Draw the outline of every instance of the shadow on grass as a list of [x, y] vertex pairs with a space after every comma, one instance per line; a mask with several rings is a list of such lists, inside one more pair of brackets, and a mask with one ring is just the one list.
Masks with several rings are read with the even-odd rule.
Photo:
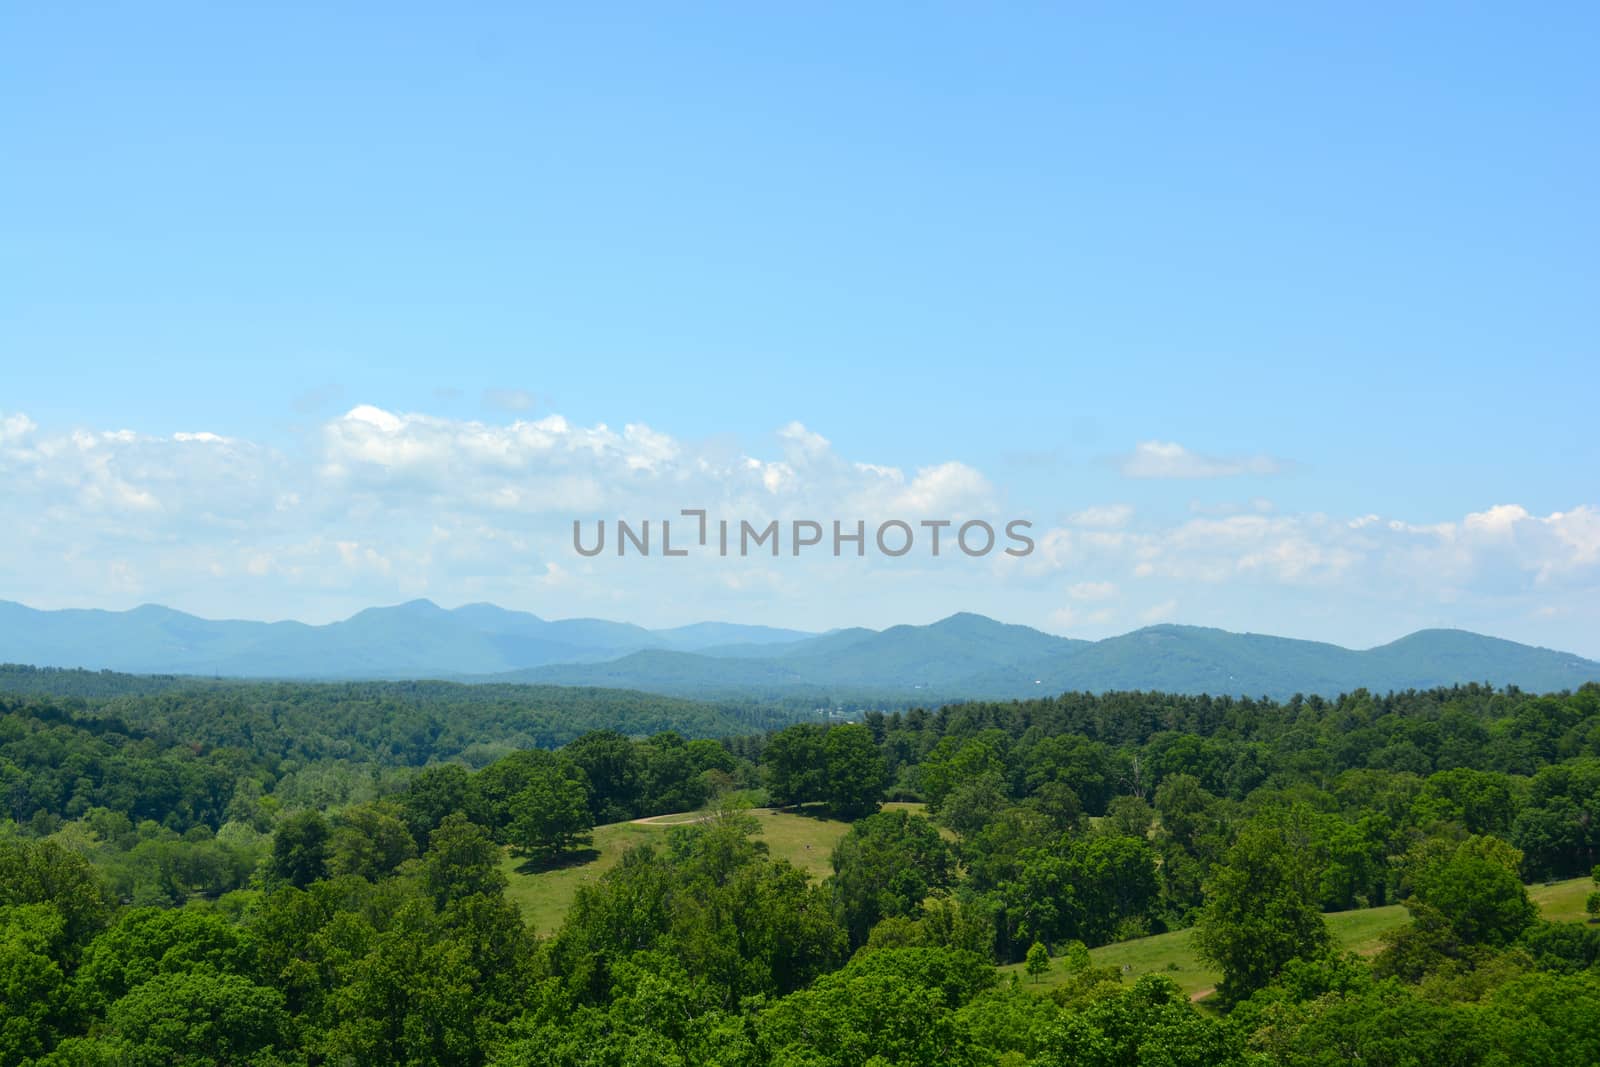
[[518, 874], [530, 875], [544, 873], [588, 864], [600, 858], [601, 852], [591, 846], [550, 856], [536, 856], [518, 857], [521, 861], [514, 868]]
[[820, 822], [841, 821], [826, 804], [808, 803], [809, 804], [771, 808], [775, 812], [813, 819]]

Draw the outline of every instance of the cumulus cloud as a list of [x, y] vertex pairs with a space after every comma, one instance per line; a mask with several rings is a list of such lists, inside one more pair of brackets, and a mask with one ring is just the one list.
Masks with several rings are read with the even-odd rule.
[[798, 421], [793, 421], [779, 430], [777, 435], [786, 445], [786, 451], [793, 457], [803, 460], [823, 457], [831, 453], [831, 444], [825, 437], [810, 430]]
[[1146, 625], [1174, 621], [1177, 614], [1179, 606], [1176, 600], [1166, 600], [1151, 606], [1139, 613], [1139, 620]]
[[[1568, 512], [1556, 512], [1540, 521], [1567, 550], [1564, 561], [1559, 569], [1574, 569], [1594, 566], [1600, 562], [1600, 511], [1593, 507], [1583, 506]], [[1542, 576], [1549, 577], [1553, 571], [1549, 566], [1541, 569]]]
[[1436, 595], [1442, 590], [1478, 587], [1488, 590], [1529, 589], [1568, 578], [1589, 582], [1600, 580], [1600, 511], [1589, 504], [1539, 517], [1519, 505], [1498, 505], [1443, 523], [1414, 523], [1370, 514], [1338, 519], [1322, 514], [1240, 514], [1221, 517], [1201, 516], [1164, 527], [1109, 532], [1094, 526], [1068, 523], [1041, 534], [1037, 553], [1020, 568], [1028, 574], [1081, 570], [1127, 574], [1133, 578], [1213, 585], [1230, 582], [1255, 582], [1323, 588], [1352, 583], [1378, 592]]
[[[243, 588], [311, 598], [342, 589], [454, 589], [503, 600], [516, 590], [609, 596], [607, 575], [588, 575], [570, 556], [572, 518], [655, 518], [698, 506], [738, 518], [886, 519], [957, 518], [993, 505], [994, 488], [979, 471], [956, 461], [933, 463], [908, 474], [896, 467], [838, 456], [827, 438], [796, 421], [780, 428], [753, 456], [683, 441], [643, 423], [578, 425], [558, 415], [493, 421], [448, 418], [360, 403], [310, 429], [297, 448], [279, 451], [205, 427], [152, 435], [123, 430], [41, 430], [25, 413], [0, 413], [0, 483], [20, 520], [0, 531], [0, 595], [25, 596], [29, 589], [48, 589], [48, 602], [96, 603], [108, 588], [159, 596], [161, 588], [231, 589], [230, 604]], [[768, 587], [747, 575], [728, 586], [752, 592]], [[387, 594], [369, 591], [362, 599], [381, 601]]]
[[33, 432], [36, 428], [34, 422], [26, 415], [18, 413], [7, 415], [0, 415], [0, 444], [19, 442]]
[[952, 461], [920, 469], [904, 489], [890, 498], [886, 509], [892, 513], [918, 516], [942, 514], [962, 514], [988, 506], [994, 492], [986, 478], [976, 470], [962, 463]]
[[[23, 412], [0, 412], [0, 481], [10, 520], [0, 526], [0, 596], [53, 605], [104, 603], [107, 595], [166, 600], [195, 609], [309, 618], [412, 595], [497, 601], [536, 609], [642, 617], [641, 606], [694, 604], [693, 614], [741, 616], [778, 596], [849, 604], [831, 624], [861, 621], [867, 609], [899, 613], [901, 603], [927, 603], [929, 617], [961, 608], [1062, 628], [1129, 627], [1185, 609], [1185, 620], [1258, 627], [1256, 607], [1293, 601], [1387, 619], [1420, 606], [1448, 606], [1447, 623], [1537, 617], [1576, 627], [1595, 619], [1600, 585], [1600, 511], [1591, 502], [1541, 514], [1515, 502], [1493, 502], [1449, 516], [1287, 513], [1259, 504], [1191, 509], [1174, 518], [1119, 503], [1087, 504], [1033, 530], [1036, 551], [1024, 558], [909, 560], [854, 571], [843, 565], [768, 560], [766, 569], [689, 560], [649, 568], [613, 558], [577, 559], [571, 549], [571, 519], [662, 519], [690, 506], [749, 521], [1007, 518], [1022, 514], [982, 470], [945, 456], [911, 469], [840, 454], [826, 436], [796, 421], [745, 451], [681, 439], [643, 422], [580, 425], [558, 415], [494, 420], [453, 419], [362, 404], [320, 422], [299, 441], [273, 448], [232, 435], [225, 426], [190, 425], [164, 434], [40, 427]], [[1240, 598], [1239, 618], [1210, 616], [1230, 595]]]
[[1071, 515], [1070, 521], [1074, 526], [1113, 529], [1125, 526], [1133, 516], [1133, 509], [1127, 505], [1097, 505]]
[[586, 510], [606, 504], [613, 490], [639, 477], [657, 476], [675, 467], [681, 453], [677, 441], [642, 424], [626, 424], [619, 433], [600, 423], [592, 427], [574, 426], [559, 415], [501, 425], [416, 414], [399, 414], [362, 404], [323, 426], [321, 475], [327, 480], [356, 489], [380, 490], [395, 495], [418, 494], [449, 497], [465, 507], [536, 512]]
[[98, 529], [116, 530], [136, 539], [159, 536], [165, 524], [181, 516], [190, 524], [244, 523], [251, 517], [256, 489], [283, 472], [273, 470], [271, 456], [252, 445], [209, 432], [179, 432], [163, 438], [123, 430], [44, 433], [25, 416], [12, 416], [0, 423], [7, 428], [0, 436], [0, 481], [19, 513], [42, 514], [65, 523], [76, 536]]
[[619, 432], [603, 424], [580, 427], [557, 415], [502, 424], [396, 412], [361, 404], [322, 426], [319, 474], [329, 483], [392, 494], [444, 494], [468, 507], [566, 512], [637, 505], [642, 499], [664, 505], [711, 500], [751, 500], [773, 514], [820, 505], [869, 517], [971, 510], [992, 505], [994, 488], [979, 471], [950, 460], [918, 469], [909, 477], [897, 467], [843, 459], [824, 436], [795, 421], [775, 432], [776, 455], [744, 455], [731, 462], [710, 450], [697, 448], [642, 423], [627, 423]]
[[1051, 613], [1050, 620], [1057, 628], [1070, 630], [1085, 627], [1103, 627], [1110, 623], [1114, 616], [1109, 609], [1086, 609], [1069, 606], [1062, 606]]
[[1275, 504], [1269, 499], [1258, 497], [1245, 502], [1211, 502], [1192, 500], [1189, 504], [1189, 511], [1194, 514], [1208, 516], [1227, 516], [1245, 513], [1269, 514], [1276, 510]]
[[1283, 462], [1266, 455], [1242, 457], [1215, 457], [1198, 454], [1177, 443], [1152, 440], [1138, 443], [1132, 452], [1117, 458], [1117, 468], [1126, 477], [1140, 479], [1209, 479], [1251, 475], [1271, 475], [1280, 473], [1286, 468]]

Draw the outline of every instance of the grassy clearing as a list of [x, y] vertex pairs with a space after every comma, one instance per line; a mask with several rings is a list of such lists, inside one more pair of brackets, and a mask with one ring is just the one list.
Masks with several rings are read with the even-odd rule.
[[[1191, 995], [1212, 989], [1222, 977], [1220, 973], [1198, 959], [1192, 945], [1192, 928], [1099, 947], [1089, 953], [1096, 966], [1118, 968], [1130, 982], [1146, 974], [1157, 973], [1172, 978], [1184, 992]], [[1368, 954], [1378, 951], [1380, 934], [1404, 924], [1409, 919], [1403, 906], [1393, 905], [1380, 908], [1329, 914], [1325, 917], [1336, 942], [1343, 948]], [[1061, 967], [1053, 967], [1036, 986], [1044, 990], [1065, 980], [1066, 972]], [[1003, 966], [1002, 971], [1022, 971], [1022, 964]]]
[[[592, 849], [573, 857], [574, 862], [552, 869], [538, 869], [507, 853], [501, 863], [509, 881], [507, 895], [521, 910], [526, 921], [542, 936], [555, 932], [570, 907], [580, 885], [592, 883], [614, 866], [628, 848], [644, 843], [664, 843], [671, 826], [693, 823], [700, 817], [693, 813], [680, 813], [637, 822], [610, 824], [594, 828]], [[773, 859], [784, 859], [819, 880], [831, 874], [830, 856], [833, 848], [849, 829], [849, 823], [806, 812], [762, 808], [751, 811], [761, 826], [760, 840], [765, 842]], [[884, 810], [920, 811], [924, 805], [901, 803], [884, 804]]]
[[[1094, 964], [1121, 969], [1129, 982], [1154, 972], [1170, 977], [1190, 996], [1213, 989], [1222, 975], [1199, 960], [1192, 949], [1192, 930], [1184, 930], [1103, 946], [1090, 951]], [[1406, 924], [1410, 918], [1402, 904], [1324, 915], [1336, 943], [1343, 949], [1371, 956], [1381, 948], [1381, 935]], [[1545, 886], [1529, 886], [1529, 895], [1546, 919], [1562, 921], [1584, 918], [1583, 905], [1592, 884], [1589, 878], [1580, 878]], [[1056, 965], [1037, 984], [1025, 978], [1027, 984], [1044, 990], [1064, 981], [1066, 973]], [[1001, 967], [1002, 972], [1024, 972], [1022, 963]]]
[[[672, 826], [693, 823], [700, 817], [694, 813], [680, 813], [638, 822], [611, 824], [595, 828], [592, 849], [575, 857], [575, 862], [555, 869], [535, 870], [507, 853], [501, 864], [509, 880], [507, 896], [518, 905], [529, 924], [543, 936], [556, 931], [581, 885], [592, 883], [618, 862], [626, 849], [645, 842], [663, 843]], [[1189, 995], [1209, 991], [1220, 979], [1220, 974], [1197, 959], [1191, 944], [1192, 930], [1183, 930], [1100, 947], [1090, 952], [1095, 965], [1122, 968], [1129, 981], [1153, 972], [1169, 976]], [[849, 823], [806, 812], [765, 808], [752, 809], [772, 857], [784, 859], [820, 880], [831, 874], [830, 858], [833, 847], [849, 829]], [[1381, 946], [1380, 935], [1405, 924], [1409, 918], [1402, 905], [1327, 914], [1326, 918], [1336, 942], [1345, 949], [1372, 956]], [[1585, 920], [1584, 904], [1594, 884], [1587, 877], [1529, 887], [1529, 895], [1545, 918], [1556, 921]], [[1065, 972], [1057, 965], [1036, 986], [1044, 990], [1064, 980]], [[923, 804], [890, 803], [883, 810], [922, 811]], [[1002, 971], [1021, 971], [1022, 964], [1003, 966]]]
[[1591, 878], [1581, 877], [1550, 884], [1529, 887], [1529, 896], [1539, 908], [1544, 918], [1554, 921], [1588, 921], [1585, 905], [1588, 894], [1598, 888]]
[[513, 856], [508, 852], [502, 857], [502, 869], [508, 878], [507, 897], [520, 908], [526, 921], [540, 934], [553, 933], [570, 907], [579, 886], [594, 881], [616, 864], [627, 849], [637, 844], [663, 840], [670, 827], [664, 824], [650, 825], [630, 823], [619, 823], [595, 827], [592, 850], [580, 854], [580, 862], [554, 869], [535, 870], [528, 867], [525, 860]]

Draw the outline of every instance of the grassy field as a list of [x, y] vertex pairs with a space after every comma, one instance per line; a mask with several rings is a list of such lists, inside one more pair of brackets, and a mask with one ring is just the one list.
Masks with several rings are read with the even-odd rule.
[[[1213, 989], [1222, 975], [1196, 958], [1191, 942], [1193, 930], [1188, 929], [1109, 945], [1090, 950], [1094, 965], [1120, 968], [1129, 981], [1150, 973], [1163, 974], [1173, 979], [1190, 996]], [[1369, 954], [1378, 950], [1380, 934], [1404, 924], [1409, 919], [1403, 906], [1393, 906], [1330, 914], [1324, 916], [1336, 941], [1343, 948]], [[1055, 966], [1037, 985], [1040, 989], [1065, 980], [1066, 972]], [[1021, 964], [1000, 968], [1005, 971], [1021, 970]]]
[[1529, 886], [1529, 895], [1546, 919], [1557, 921], [1586, 921], [1588, 917], [1585, 910], [1586, 897], [1597, 888], [1591, 878], [1578, 878], [1546, 885]]
[[[596, 827], [591, 851], [581, 854], [574, 863], [554, 869], [532, 870], [508, 852], [502, 866], [509, 879], [508, 896], [520, 907], [526, 920], [543, 936], [555, 932], [570, 906], [580, 885], [592, 883], [617, 863], [628, 848], [646, 842], [663, 842], [672, 825], [693, 822], [698, 816], [688, 813]], [[1190, 942], [1192, 931], [1184, 930], [1100, 947], [1090, 952], [1095, 965], [1124, 968], [1129, 981], [1148, 973], [1166, 974], [1191, 996], [1212, 990], [1221, 976], [1196, 958]], [[762, 808], [752, 810], [772, 857], [785, 859], [820, 881], [831, 873], [830, 858], [833, 847], [848, 830], [850, 824], [816, 815]], [[1380, 934], [1405, 924], [1409, 918], [1402, 905], [1329, 914], [1325, 917], [1339, 946], [1370, 956], [1380, 948]], [[1587, 877], [1529, 887], [1529, 895], [1547, 920], [1570, 921], [1586, 919], [1583, 904], [1594, 883]], [[1045, 988], [1064, 979], [1064, 972], [1058, 965], [1037, 986]], [[884, 804], [884, 810], [921, 810], [922, 804]], [[1020, 970], [1021, 964], [1004, 967], [1003, 971]]]
[[[695, 814], [681, 814], [595, 827], [592, 849], [577, 856], [578, 862], [554, 869], [531, 870], [524, 860], [506, 854], [501, 865], [509, 880], [507, 896], [520, 907], [526, 920], [543, 936], [555, 932], [570, 906], [580, 885], [591, 883], [615, 865], [628, 848], [646, 842], [663, 842], [671, 825], [694, 822]], [[830, 858], [833, 847], [849, 829], [849, 823], [814, 815], [768, 809], [752, 810], [761, 827], [760, 840], [765, 842], [772, 857], [785, 859], [819, 880], [831, 874]], [[921, 810], [921, 804], [885, 803], [884, 810]]]
[[[1104, 946], [1091, 950], [1091, 957], [1096, 966], [1126, 967], [1125, 976], [1130, 982], [1145, 974], [1158, 973], [1170, 977], [1191, 997], [1211, 991], [1222, 976], [1195, 957], [1191, 942], [1192, 930], [1183, 930]], [[1403, 905], [1391, 905], [1386, 907], [1325, 914], [1325, 918], [1336, 943], [1344, 949], [1371, 956], [1381, 948], [1381, 935], [1410, 921]], [[1529, 895], [1547, 919], [1562, 921], [1584, 918], [1584, 901], [1593, 883], [1586, 877], [1546, 886], [1529, 886]], [[1045, 989], [1066, 979], [1065, 971], [1057, 965], [1036, 986]], [[1022, 964], [1003, 966], [1002, 971], [1022, 971]]]

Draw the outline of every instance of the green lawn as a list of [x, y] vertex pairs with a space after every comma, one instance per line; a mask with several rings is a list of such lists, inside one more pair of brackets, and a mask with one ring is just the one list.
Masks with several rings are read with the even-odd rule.
[[[663, 841], [672, 824], [693, 822], [698, 816], [690, 813], [657, 817], [646, 821], [611, 824], [594, 828], [592, 850], [574, 864], [550, 870], [529, 870], [524, 861], [507, 853], [501, 863], [509, 881], [507, 896], [520, 907], [525, 919], [541, 935], [553, 934], [570, 907], [579, 886], [593, 882], [618, 862], [628, 848], [641, 843]], [[765, 842], [772, 857], [786, 859], [818, 880], [831, 874], [830, 858], [833, 847], [849, 829], [849, 823], [813, 815], [764, 808], [751, 811], [761, 826], [760, 840]], [[922, 810], [923, 804], [885, 803], [884, 810]]]
[[523, 860], [506, 853], [502, 860], [502, 867], [508, 878], [507, 897], [520, 907], [526, 921], [540, 934], [550, 934], [557, 928], [575, 896], [578, 886], [592, 882], [618, 862], [626, 849], [637, 844], [664, 839], [668, 826], [619, 823], [596, 827], [593, 836], [593, 857], [586, 862], [551, 870], [528, 873]]
[[[695, 821], [697, 815], [690, 813], [658, 817], [641, 823], [617, 823], [595, 828], [592, 851], [572, 865], [551, 870], [527, 871], [523, 861], [506, 854], [502, 866], [509, 879], [508, 897], [520, 907], [526, 920], [543, 936], [554, 932], [570, 907], [578, 886], [593, 882], [618, 862], [626, 849], [642, 842], [663, 841], [671, 825]], [[1190, 943], [1191, 929], [1103, 946], [1090, 952], [1095, 965], [1122, 968], [1130, 981], [1146, 973], [1166, 974], [1191, 996], [1214, 988], [1221, 975], [1196, 959]], [[850, 828], [847, 822], [811, 815], [765, 808], [752, 810], [772, 857], [785, 859], [820, 881], [831, 873], [830, 858], [833, 847]], [[1380, 935], [1409, 921], [1403, 905], [1326, 914], [1331, 932], [1340, 946], [1369, 956], [1380, 949]], [[1529, 895], [1545, 918], [1562, 922], [1585, 919], [1584, 903], [1594, 884], [1586, 877], [1547, 885], [1529, 886]], [[1045, 989], [1064, 980], [1065, 972], [1058, 964], [1036, 985]], [[884, 810], [922, 810], [921, 804], [884, 804]], [[1021, 971], [1021, 963], [1000, 968], [1004, 971]]]
[[1545, 918], [1555, 921], [1586, 921], [1588, 917], [1585, 910], [1587, 896], [1597, 888], [1591, 878], [1581, 877], [1547, 885], [1529, 886], [1529, 896], [1538, 907]]
[[[1190, 996], [1214, 988], [1222, 975], [1197, 959], [1191, 944], [1192, 928], [1179, 931], [1107, 945], [1091, 950], [1090, 955], [1096, 966], [1121, 968], [1129, 982], [1151, 972], [1171, 977]], [[1404, 924], [1409, 919], [1403, 906], [1393, 905], [1387, 907], [1329, 914], [1325, 916], [1333, 936], [1343, 948], [1370, 954], [1379, 948], [1378, 937], [1384, 932]], [[1038, 984], [1043, 989], [1066, 978], [1065, 970], [1055, 965]], [[1003, 966], [1002, 971], [1021, 971], [1022, 964]]]
[[[1184, 930], [1103, 946], [1090, 951], [1095, 965], [1129, 969], [1123, 972], [1129, 982], [1151, 972], [1169, 976], [1191, 997], [1213, 989], [1222, 976], [1196, 958], [1191, 944], [1192, 930]], [[1345, 949], [1371, 956], [1381, 948], [1380, 935], [1408, 923], [1409, 915], [1401, 904], [1324, 915], [1336, 942]], [[1547, 919], [1561, 921], [1584, 918], [1584, 900], [1593, 884], [1586, 877], [1546, 886], [1529, 886], [1529, 895]], [[1036, 986], [1045, 989], [1066, 979], [1065, 971], [1056, 963]], [[1014, 971], [1025, 974], [1022, 963], [1000, 968], [1004, 972]], [[1024, 977], [1026, 985], [1036, 984]]]

